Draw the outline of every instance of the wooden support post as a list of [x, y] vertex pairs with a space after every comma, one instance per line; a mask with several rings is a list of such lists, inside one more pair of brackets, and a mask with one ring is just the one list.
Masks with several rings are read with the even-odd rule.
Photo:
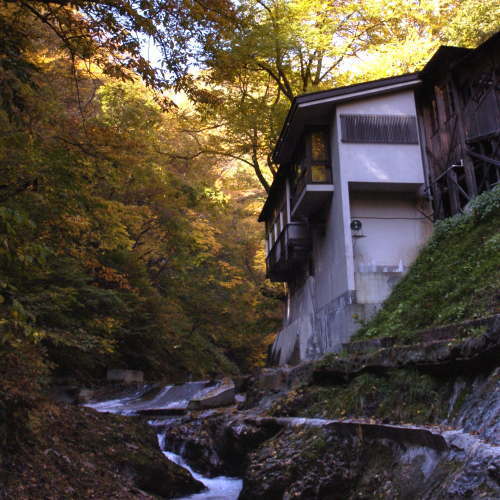
[[459, 195], [458, 182], [456, 172], [451, 168], [447, 173], [447, 179], [448, 193], [450, 204], [452, 214], [458, 213], [461, 209], [460, 197]]
[[465, 152], [464, 147], [466, 139], [464, 114], [464, 109], [461, 104], [461, 98], [457, 90], [456, 85], [456, 80], [454, 77], [451, 83], [450, 81], [450, 88], [455, 104], [455, 109], [457, 120], [457, 128], [456, 132], [459, 137], [457, 142], [460, 144], [462, 160], [463, 160], [465, 175], [467, 190], [469, 197], [471, 198], [475, 197], [478, 193], [477, 181], [475, 173], [474, 163], [470, 157]]

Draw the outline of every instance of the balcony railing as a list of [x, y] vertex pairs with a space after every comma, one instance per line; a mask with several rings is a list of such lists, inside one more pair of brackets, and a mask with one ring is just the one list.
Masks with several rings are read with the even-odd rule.
[[311, 239], [308, 225], [304, 223], [291, 222], [285, 226], [267, 255], [266, 263], [267, 267], [267, 275], [271, 281], [287, 281], [296, 266], [307, 259], [311, 245]]

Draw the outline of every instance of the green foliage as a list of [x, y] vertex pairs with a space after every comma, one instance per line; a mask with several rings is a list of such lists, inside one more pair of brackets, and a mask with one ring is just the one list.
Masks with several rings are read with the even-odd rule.
[[87, 69], [78, 70], [40, 26], [28, 18], [25, 28], [39, 34], [40, 47], [30, 46], [26, 53], [38, 69], [36, 93], [28, 87], [22, 89], [26, 108], [21, 122], [13, 121], [5, 108], [0, 111], [0, 167], [2, 171], [0, 186], [0, 356], [30, 348], [38, 349], [40, 363], [34, 363], [41, 382], [50, 366], [53, 375], [89, 381], [102, 379], [108, 366], [123, 366], [144, 370], [148, 378], [179, 379], [237, 372], [263, 362], [268, 333], [276, 326], [276, 301], [260, 294], [260, 285], [264, 279], [258, 227], [255, 217], [258, 207], [256, 183], [249, 175], [196, 154], [197, 143], [185, 130], [193, 121], [188, 109], [163, 111], [150, 91], [138, 81], [124, 82], [103, 77], [89, 77]]
[[453, 16], [443, 31], [444, 38], [459, 46], [469, 47], [474, 48], [479, 42], [483, 42], [490, 36], [496, 33], [500, 27], [500, 7], [496, 1], [492, 0], [463, 0], [459, 4]]
[[341, 2], [325, 2], [321, 0], [241, 0], [233, 16], [228, 16], [226, 22], [229, 28], [221, 31], [221, 37], [207, 40], [202, 56], [208, 70], [201, 74], [197, 91], [190, 94], [198, 101], [198, 109], [212, 131], [210, 141], [203, 144], [204, 149], [222, 157], [238, 158], [252, 167], [263, 186], [268, 189], [276, 170], [271, 154], [293, 98], [301, 94], [420, 70], [440, 45], [476, 46], [499, 29], [499, 9], [497, 0], [456, 0], [440, 2], [434, 0], [381, 2], [352, 0]]
[[407, 274], [395, 288], [377, 315], [359, 330], [356, 336], [357, 339], [384, 336], [410, 336], [417, 330], [480, 317], [498, 312], [498, 293], [500, 283], [500, 189], [498, 187], [482, 194], [470, 203], [467, 213], [456, 215], [437, 223], [431, 240], [421, 253]]
[[365, 417], [396, 422], [407, 422], [427, 424], [441, 422], [447, 415], [449, 398], [453, 389], [453, 383], [411, 370], [396, 370], [385, 375], [361, 374], [345, 385], [328, 387], [312, 386], [293, 392], [274, 406], [273, 413], [277, 415], [330, 418]]
[[[7, 73], [5, 92], [1, 96], [10, 109], [24, 100], [20, 92], [20, 85], [33, 82], [33, 72], [40, 68], [35, 61], [30, 60], [29, 50], [39, 42], [40, 32], [52, 39], [52, 47], [59, 46], [75, 66], [82, 63], [87, 65], [97, 63], [108, 77], [132, 80], [134, 74], [139, 74], [147, 85], [156, 89], [163, 89], [174, 84], [179, 87], [189, 88], [189, 79], [186, 74], [193, 57], [199, 56], [200, 48], [217, 33], [224, 31], [224, 20], [232, 15], [232, 4], [227, 0], [212, 0], [208, 9], [201, 3], [188, 1], [166, 2], [162, 0], [96, 1], [76, 0], [68, 1], [30, 0], [15, 2], [7, 0], [3, 2], [0, 11], [0, 28], [2, 35], [0, 46], [0, 73]], [[144, 57], [143, 50], [148, 43], [154, 45], [162, 64]]]

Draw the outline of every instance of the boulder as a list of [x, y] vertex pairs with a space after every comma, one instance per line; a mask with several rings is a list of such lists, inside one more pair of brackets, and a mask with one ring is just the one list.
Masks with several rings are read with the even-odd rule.
[[81, 404], [85, 404], [90, 402], [93, 399], [94, 395], [94, 391], [90, 389], [81, 388], [78, 392], [76, 397], [77, 403]]
[[248, 419], [242, 414], [215, 414], [210, 415], [205, 412], [204, 417], [187, 417], [168, 424], [164, 427], [165, 440], [168, 444], [169, 449], [181, 455], [194, 470], [208, 476], [227, 475], [235, 476], [242, 475], [244, 471], [248, 454], [253, 451], [262, 443], [277, 433], [284, 425], [273, 418], [265, 419]]
[[233, 381], [235, 386], [236, 392], [245, 392], [248, 388], [249, 383], [251, 378], [250, 375], [238, 375], [233, 377]]
[[277, 392], [283, 390], [287, 387], [286, 380], [286, 376], [281, 368], [265, 368], [260, 371], [258, 375], [257, 381], [258, 389], [265, 391], [273, 391]]
[[203, 389], [194, 396], [189, 403], [187, 408], [190, 410], [200, 410], [225, 406], [229, 406], [235, 403], [235, 397], [236, 391], [235, 386], [232, 380], [228, 378], [224, 378], [214, 386]]
[[143, 372], [138, 370], [118, 369], [108, 369], [107, 374], [107, 380], [111, 382], [115, 382], [128, 384], [135, 383], [144, 383], [144, 376]]
[[72, 385], [53, 385], [49, 391], [49, 397], [56, 402], [68, 404], [85, 404], [90, 402], [94, 398], [95, 392], [90, 389], [82, 388]]

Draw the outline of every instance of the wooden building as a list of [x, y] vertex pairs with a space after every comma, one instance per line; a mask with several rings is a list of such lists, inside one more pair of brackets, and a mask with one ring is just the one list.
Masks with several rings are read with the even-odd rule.
[[500, 32], [475, 49], [469, 49], [443, 46], [438, 50], [420, 73], [423, 84], [417, 93], [417, 105], [425, 136], [425, 154], [427, 162], [428, 192], [432, 197], [435, 220], [460, 212], [473, 197], [500, 182]]

